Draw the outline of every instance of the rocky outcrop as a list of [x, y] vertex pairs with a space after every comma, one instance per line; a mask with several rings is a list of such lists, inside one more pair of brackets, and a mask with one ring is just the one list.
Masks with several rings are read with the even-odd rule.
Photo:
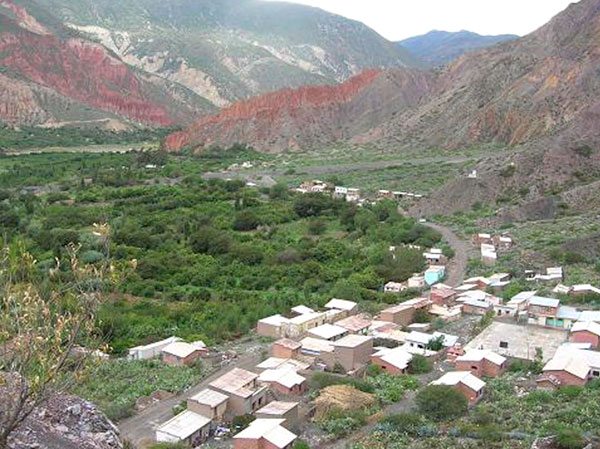
[[394, 114], [414, 107], [429, 92], [431, 76], [424, 72], [406, 69], [391, 71], [369, 70], [339, 85], [329, 86], [310, 86], [294, 90], [288, 89], [265, 95], [235, 104], [216, 115], [204, 117], [185, 131], [175, 133], [166, 139], [165, 145], [168, 150], [175, 151], [188, 146], [200, 150], [212, 145], [227, 146], [240, 142], [249, 143], [261, 151], [276, 152], [291, 149], [304, 149], [338, 140], [347, 140], [365, 132], [381, 121], [391, 119]]
[[123, 445], [120, 439], [118, 429], [92, 404], [77, 397], [65, 395], [57, 395], [36, 409], [12, 435], [9, 440], [9, 449], [122, 449]]
[[191, 95], [183, 102], [180, 94], [139, 75], [101, 45], [76, 37], [69, 37], [65, 29], [54, 33], [27, 12], [25, 8], [16, 5], [10, 0], [0, 0], [0, 82], [7, 90], [1, 93], [0, 121], [13, 125], [30, 124], [47, 124], [71, 120], [69, 110], [82, 109], [81, 120], [121, 117], [132, 122], [155, 126], [167, 126], [183, 122], [200, 113], [203, 107], [199, 97], [195, 105]]

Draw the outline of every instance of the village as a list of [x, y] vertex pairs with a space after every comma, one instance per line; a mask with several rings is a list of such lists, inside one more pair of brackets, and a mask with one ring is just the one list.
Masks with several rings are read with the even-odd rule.
[[[583, 386], [600, 376], [600, 311], [585, 310], [562, 304], [559, 299], [537, 295], [539, 290], [553, 288], [553, 293], [573, 297], [600, 291], [591, 285], [564, 286], [562, 267], [550, 267], [543, 273], [527, 272], [522, 275], [531, 285], [531, 290], [521, 291], [506, 300], [501, 297], [514, 280], [506, 272], [470, 278], [455, 286], [443, 284], [448, 260], [438, 247], [422, 250], [428, 268], [402, 283], [389, 282], [382, 288], [387, 294], [398, 295], [398, 302], [374, 314], [365, 313], [356, 302], [333, 298], [319, 310], [302, 305], [294, 306], [287, 314], [264, 317], [257, 322], [255, 332], [265, 343], [266, 353], [254, 367], [238, 367], [234, 359], [223, 375], [210, 381], [207, 386], [188, 398], [183, 411], [153, 427], [156, 442], [184, 443], [192, 447], [211, 441], [236, 449], [288, 449], [305, 436], [301, 433], [315, 413], [314, 398], [309, 396], [310, 379], [318, 373], [330, 373], [341, 378], [363, 378], [371, 368], [391, 376], [406, 376], [418, 359], [427, 359], [436, 369], [426, 378], [429, 385], [445, 385], [461, 393], [472, 407], [486, 395], [486, 380], [503, 375], [513, 363], [539, 363], [543, 367], [534, 380], [538, 390], [553, 390], [568, 386]], [[208, 356], [210, 349], [202, 342], [187, 343], [175, 337], [149, 345], [132, 348], [128, 356], [133, 359], [161, 358], [164, 363], [176, 366], [191, 365]], [[515, 243], [506, 235], [479, 234], [473, 237], [473, 244], [481, 249], [482, 262], [493, 266], [492, 254], [508, 248]], [[473, 334], [471, 324], [487, 322]], [[416, 292], [411, 299], [399, 298], [407, 292]], [[389, 247], [392, 255], [397, 247]]]

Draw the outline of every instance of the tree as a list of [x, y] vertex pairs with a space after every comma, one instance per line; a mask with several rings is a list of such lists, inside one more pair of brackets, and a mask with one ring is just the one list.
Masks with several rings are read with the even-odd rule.
[[309, 222], [308, 227], [308, 232], [312, 235], [316, 236], [318, 235], [322, 235], [327, 229], [327, 224], [325, 221], [318, 219], [314, 219]]
[[442, 335], [439, 336], [429, 341], [426, 347], [426, 349], [433, 351], [439, 351], [443, 349], [444, 345], [445, 337]]
[[[68, 267], [62, 267], [59, 260], [49, 274], [56, 284], [49, 295], [43, 294], [36, 282], [36, 261], [20, 244], [2, 248], [0, 256], [0, 391], [3, 399], [0, 403], [0, 448], [5, 448], [9, 437], [32, 412], [54, 394], [66, 391], [84, 369], [91, 358], [87, 357], [99, 344], [94, 328], [96, 312], [108, 285], [115, 281], [116, 269], [107, 262], [101, 265], [80, 265], [77, 254], [80, 247], [71, 245], [67, 248]], [[108, 238], [108, 226], [96, 226], [100, 238]]]
[[242, 232], [255, 230], [260, 224], [260, 220], [254, 212], [250, 210], [245, 210], [238, 213], [235, 218], [233, 224], [233, 229], [237, 231], [242, 231]]
[[428, 418], [438, 421], [448, 420], [462, 416], [467, 412], [468, 406], [468, 401], [461, 393], [451, 387], [443, 385], [429, 385], [421, 390], [416, 397], [416, 401], [419, 411]]
[[433, 366], [431, 361], [424, 356], [420, 354], [415, 354], [411, 360], [408, 369], [411, 374], [423, 374], [431, 372]]

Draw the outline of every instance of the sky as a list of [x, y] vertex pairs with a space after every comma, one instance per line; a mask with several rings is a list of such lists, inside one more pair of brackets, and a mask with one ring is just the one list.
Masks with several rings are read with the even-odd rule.
[[426, 33], [432, 30], [454, 31], [467, 30], [483, 34], [510, 34], [525, 35], [543, 25], [575, 0], [286, 0], [296, 3], [319, 7], [328, 11], [363, 22], [388, 39], [395, 41]]

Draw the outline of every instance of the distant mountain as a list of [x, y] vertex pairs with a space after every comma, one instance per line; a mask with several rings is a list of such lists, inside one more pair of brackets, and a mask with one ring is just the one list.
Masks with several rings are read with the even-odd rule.
[[344, 81], [365, 69], [414, 66], [420, 64], [409, 52], [388, 41], [363, 24], [318, 9], [294, 4], [251, 0], [36, 0], [71, 28], [101, 43], [128, 64], [140, 70], [185, 87], [219, 107], [227, 106], [232, 102], [258, 94], [289, 87], [297, 87], [309, 84], [331, 84]]
[[468, 31], [453, 32], [439, 31], [432, 31], [426, 34], [414, 37], [398, 42], [399, 47], [409, 50], [413, 54], [430, 65], [435, 66], [443, 65], [470, 51], [481, 49], [506, 41], [517, 39], [519, 36], [511, 35], [484, 36]]

